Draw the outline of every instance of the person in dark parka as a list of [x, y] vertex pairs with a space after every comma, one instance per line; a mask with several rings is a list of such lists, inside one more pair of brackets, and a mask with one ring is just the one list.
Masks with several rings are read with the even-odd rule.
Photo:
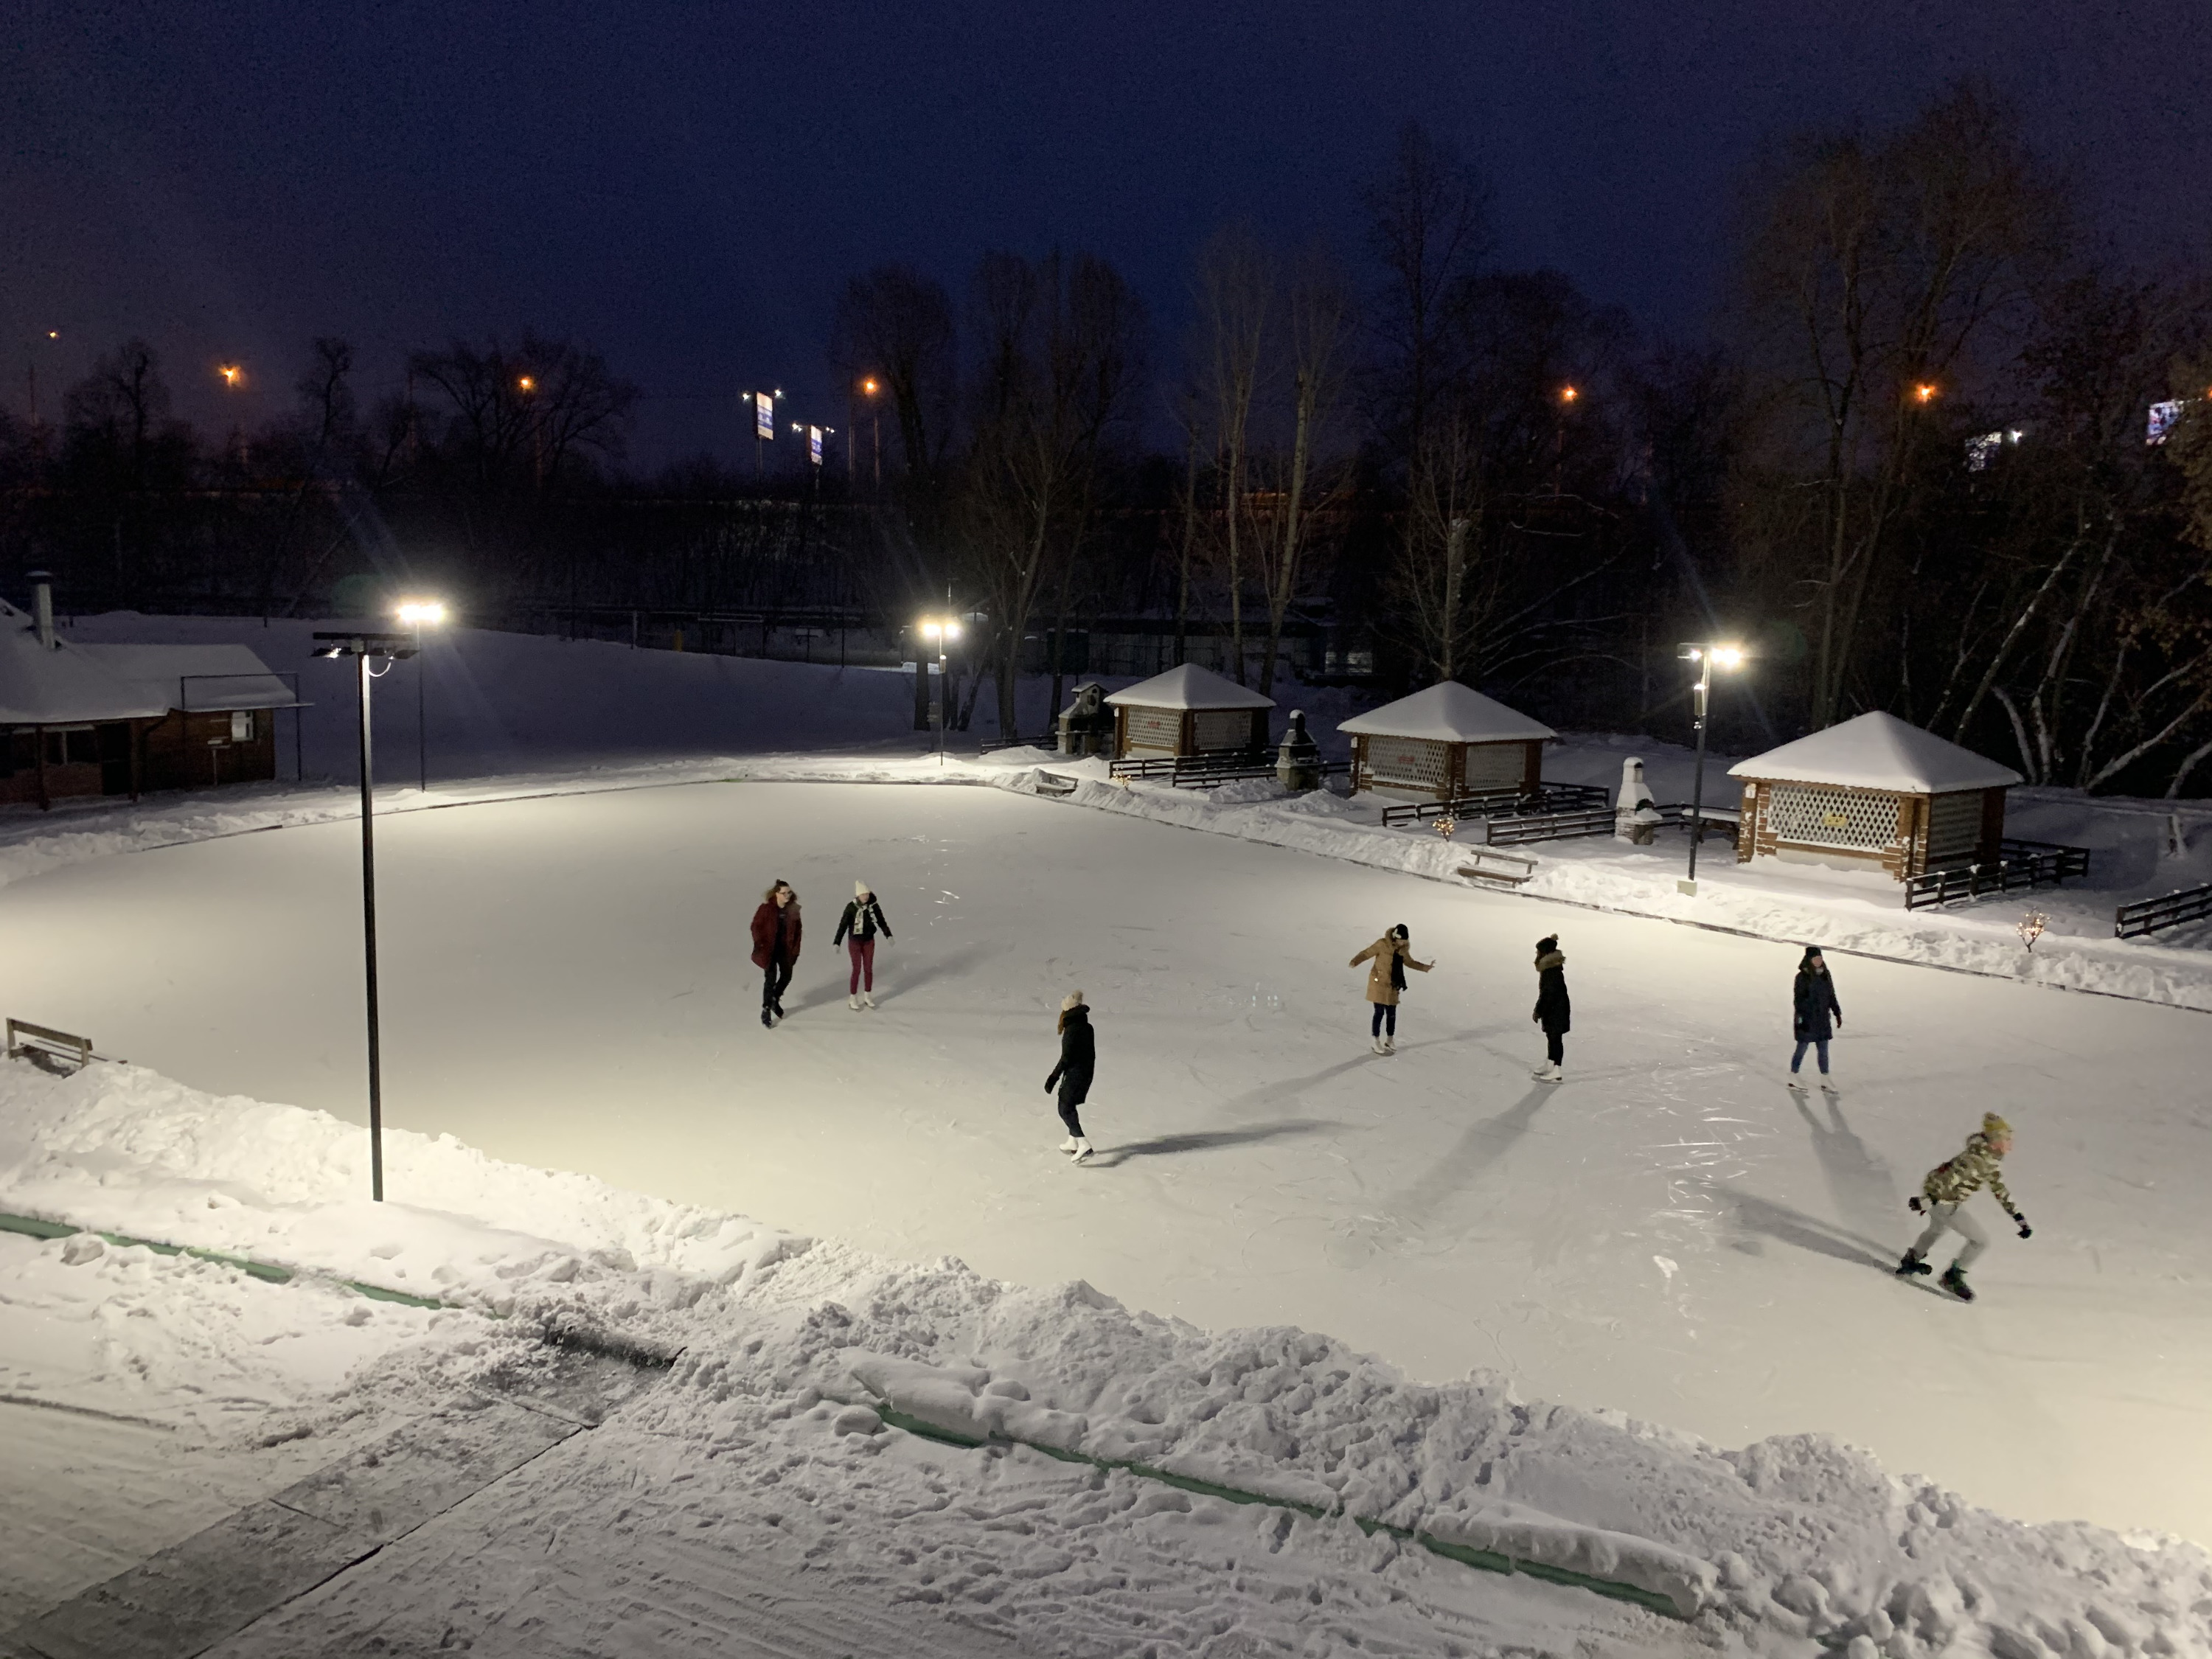
[[840, 943], [847, 944], [852, 964], [848, 984], [848, 1007], [854, 1010], [876, 1008], [872, 994], [872, 964], [877, 935], [887, 940], [893, 938], [878, 901], [866, 882], [855, 882], [855, 898], [845, 907], [832, 940], [833, 950]]
[[1829, 1043], [1843, 1020], [1840, 1006], [1820, 950], [1809, 946], [1803, 954], [1793, 983], [1793, 1026], [1796, 1045], [1790, 1067], [1790, 1087], [1802, 1087], [1798, 1076], [1808, 1047], [1816, 1048], [1818, 1067], [1826, 1090], [1830, 1074]]
[[803, 927], [800, 906], [789, 883], [779, 879], [768, 890], [751, 921], [752, 963], [763, 972], [762, 1024], [769, 1028], [784, 1017], [780, 997], [788, 987], [801, 947]]
[[1546, 1033], [1547, 1049], [1547, 1063], [1531, 1073], [1536, 1079], [1553, 1083], [1563, 1082], [1564, 1037], [1571, 1028], [1571, 1001], [1564, 974], [1565, 957], [1555, 934], [1537, 941], [1534, 967], [1539, 978], [1539, 994], [1531, 1018]]
[[1069, 1134], [1060, 1148], [1079, 1164], [1091, 1158], [1093, 1150], [1084, 1133], [1079, 1109], [1085, 1102], [1095, 1073], [1095, 1038], [1083, 992], [1079, 988], [1063, 1000], [1059, 1024], [1061, 1048], [1060, 1060], [1044, 1083], [1047, 1093], [1058, 1090], [1057, 1110]]

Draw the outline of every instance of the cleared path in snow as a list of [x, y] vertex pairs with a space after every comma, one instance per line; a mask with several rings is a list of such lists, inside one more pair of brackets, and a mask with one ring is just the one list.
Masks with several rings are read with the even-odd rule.
[[[1607, 1407], [1729, 1444], [1785, 1431], [1831, 1431], [2013, 1515], [2166, 1528], [2212, 1540], [2212, 1336], [2201, 1296], [2210, 1113], [2203, 1104], [2204, 1016], [1839, 957], [1841, 1097], [1787, 1093], [1789, 948], [1545, 905], [981, 790], [753, 784], [684, 787], [401, 817], [379, 825], [388, 1118], [396, 1124], [910, 1257], [955, 1254], [987, 1273], [1032, 1283], [1080, 1277], [1132, 1304], [1216, 1327], [1285, 1322], [1334, 1333], [1431, 1377], [1496, 1366], [1534, 1395]], [[356, 829], [338, 823], [80, 865], [0, 890], [0, 1004], [193, 1084], [362, 1116]], [[1887, 1273], [1911, 1230], [1903, 1197], [1994, 1106], [2019, 1126], [2008, 1176], [2038, 1235], [2024, 1245], [2001, 1231], [1966, 1309]], [[1101, 1072], [1085, 1119], [1100, 1158], [1070, 1168], [1045, 1094], [1058, 999], [1080, 984], [1097, 1011]], [[770, 877], [793, 879], [805, 902], [810, 939], [781, 1030], [761, 1030], [745, 923]], [[1395, 1058], [1370, 1056], [1354, 951], [1399, 920], [1438, 971], [1413, 978]], [[1533, 1085], [1531, 941], [1561, 929], [1577, 1008], [1565, 1087]], [[830, 933], [856, 874], [876, 886], [899, 937], [879, 950], [878, 1012], [851, 1014]]]

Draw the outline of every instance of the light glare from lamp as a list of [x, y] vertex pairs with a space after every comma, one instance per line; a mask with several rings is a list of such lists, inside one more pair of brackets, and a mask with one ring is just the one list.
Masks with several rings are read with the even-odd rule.
[[415, 627], [434, 626], [443, 623], [447, 617], [447, 608], [441, 600], [406, 600], [398, 605], [397, 614], [401, 622]]

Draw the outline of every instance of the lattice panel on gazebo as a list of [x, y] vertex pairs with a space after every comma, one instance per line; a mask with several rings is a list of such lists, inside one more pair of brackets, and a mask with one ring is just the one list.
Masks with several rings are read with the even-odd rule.
[[1899, 831], [1899, 797], [1891, 794], [1864, 793], [1791, 783], [1775, 783], [1765, 786], [1765, 822], [1779, 842], [1871, 850], [1885, 849], [1897, 838]]
[[1127, 744], [1131, 750], [1160, 750], [1173, 754], [1178, 750], [1182, 728], [1182, 711], [1139, 706], [1127, 708], [1126, 718]]
[[1366, 738], [1366, 763], [1369, 774], [1376, 782], [1403, 787], [1442, 788], [1447, 775], [1449, 748], [1442, 742], [1411, 738], [1371, 735]]

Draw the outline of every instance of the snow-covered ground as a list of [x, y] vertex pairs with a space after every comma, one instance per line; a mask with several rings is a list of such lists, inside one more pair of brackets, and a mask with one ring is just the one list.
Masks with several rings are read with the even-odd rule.
[[[2063, 939], [2057, 975], [2147, 1000], [2055, 994], [1974, 915], [1907, 919], [1850, 886], [1764, 889], [1725, 867], [1683, 916], [1777, 939], [1674, 926], [1663, 917], [1681, 845], [1551, 844], [1533, 888], [1588, 909], [1458, 883], [1466, 848], [1371, 825], [1359, 805], [1237, 785], [1209, 797], [1086, 783], [1067, 801], [1030, 798], [1036, 756], [938, 769], [904, 722], [911, 691], [803, 669], [529, 640], [495, 647], [571, 666], [535, 679], [546, 699], [693, 721], [663, 749], [566, 715], [527, 735], [527, 774], [397, 792], [379, 833], [392, 1206], [369, 1210], [361, 1133], [273, 1101], [362, 1117], [356, 840], [345, 790], [310, 787], [10, 817], [0, 829], [0, 1010], [84, 1032], [136, 1065], [64, 1081], [0, 1066], [0, 1208], [259, 1255], [514, 1314], [560, 1304], [687, 1352], [671, 1380], [594, 1435], [567, 1443], [224, 1652], [343, 1651], [371, 1628], [514, 1652], [684, 1651], [677, 1633], [813, 1608], [815, 1651], [1018, 1652], [1337, 1652], [1347, 1631], [1388, 1651], [1671, 1651], [1685, 1641], [1870, 1653], [2212, 1651], [2203, 1556], [1987, 1515], [2212, 1538], [2212, 1424], [2204, 1413], [2203, 1023], [2197, 950]], [[210, 1263], [0, 1237], [0, 1551], [35, 1565], [0, 1593], [0, 1627], [429, 1412], [527, 1342], [529, 1322], [369, 1303], [316, 1279], [267, 1286]], [[848, 1347], [951, 1368], [921, 1398], [1033, 1399], [1086, 1419], [1081, 1446], [1462, 1536], [1482, 1526], [1711, 1584], [1692, 1632], [1571, 1590], [1487, 1577], [1349, 1528], [884, 1433], [837, 1432], [836, 1399], [863, 1399]], [[1999, 1239], [1967, 1309], [1890, 1279], [1910, 1189], [1993, 1106], [2020, 1127], [2008, 1176], [2037, 1236]], [[1904, 960], [1838, 957], [1840, 1096], [1784, 1091], [1793, 933]], [[1059, 996], [1078, 984], [1100, 1011], [1092, 1167], [1066, 1166], [1042, 1083]], [[787, 1026], [762, 1030], [744, 924], [772, 876], [796, 883], [812, 924]], [[1353, 951], [1400, 920], [1437, 968], [1409, 993], [1397, 1056], [1370, 1056]], [[1532, 1085], [1530, 942], [1560, 930], [1577, 1006], [1565, 1087]], [[855, 876], [874, 884], [900, 936], [881, 948], [878, 1012], [850, 1014], [828, 933]], [[619, 1644], [591, 1621], [627, 1595], [660, 1637]], [[1554, 757], [1606, 779], [1624, 750], [1591, 740]], [[1893, 1482], [1826, 1433], [1965, 1495]], [[558, 1648], [517, 1632], [527, 1606], [557, 1607]], [[2136, 809], [2053, 800], [2089, 830]], [[1642, 746], [1665, 799], [1677, 757]]]

